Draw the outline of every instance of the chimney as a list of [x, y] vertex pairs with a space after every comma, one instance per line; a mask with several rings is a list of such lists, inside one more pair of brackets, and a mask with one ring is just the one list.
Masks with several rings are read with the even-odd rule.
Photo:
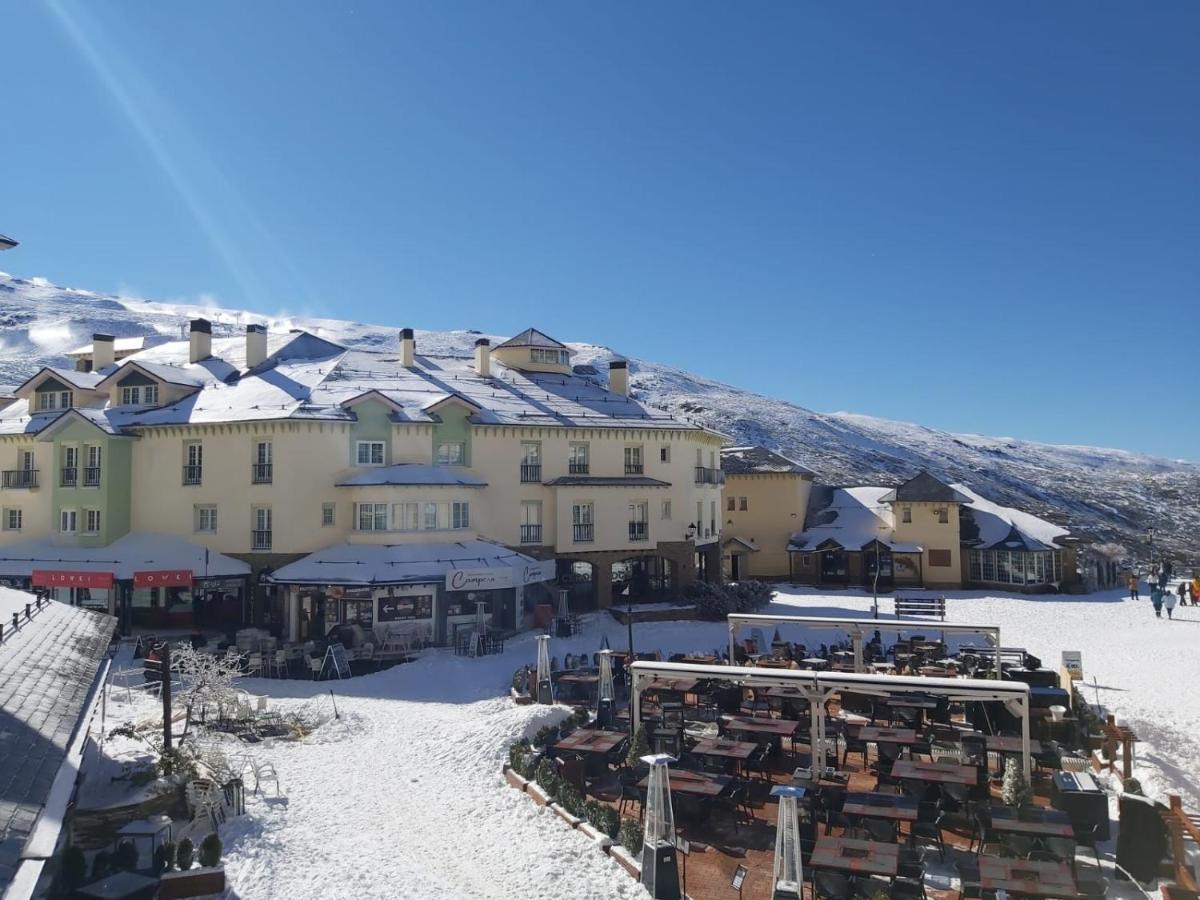
[[97, 371], [112, 365], [115, 361], [114, 337], [110, 334], [94, 333], [92, 348], [92, 370]]
[[414, 364], [415, 342], [413, 328], [403, 328], [400, 333], [400, 341], [401, 365], [411, 368]]
[[627, 361], [622, 359], [614, 359], [609, 362], [609, 392], [627, 397], [629, 393]]
[[490, 378], [490, 341], [486, 338], [481, 338], [475, 341], [475, 369], [478, 375], [482, 378]]
[[247, 368], [253, 368], [263, 363], [267, 355], [267, 331], [265, 326], [260, 324], [247, 324], [246, 329], [246, 339], [245, 352]]
[[211, 335], [212, 330], [211, 323], [203, 318], [190, 321], [190, 339], [189, 362], [193, 364], [212, 356], [211, 345], [212, 340]]

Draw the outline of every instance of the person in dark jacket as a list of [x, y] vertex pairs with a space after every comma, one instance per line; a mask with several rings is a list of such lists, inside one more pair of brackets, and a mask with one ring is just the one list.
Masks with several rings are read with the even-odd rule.
[[1150, 597], [1156, 617], [1161, 617], [1163, 602], [1163, 590], [1156, 584], [1151, 588]]

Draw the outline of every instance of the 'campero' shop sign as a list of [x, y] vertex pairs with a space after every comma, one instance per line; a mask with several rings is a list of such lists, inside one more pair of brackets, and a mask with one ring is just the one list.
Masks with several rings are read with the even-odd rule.
[[541, 581], [552, 580], [555, 576], [555, 560], [529, 562], [522, 566], [512, 567], [507, 566], [482, 569], [453, 569], [447, 572], [445, 584], [448, 591], [473, 591], [509, 588]]

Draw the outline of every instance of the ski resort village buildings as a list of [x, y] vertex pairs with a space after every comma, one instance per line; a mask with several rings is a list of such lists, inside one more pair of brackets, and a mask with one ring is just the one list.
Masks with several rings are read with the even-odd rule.
[[496, 628], [515, 631], [543, 618], [565, 589], [574, 610], [673, 597], [697, 579], [764, 578], [840, 584], [864, 584], [879, 564], [882, 586], [974, 584], [1036, 589], [1069, 581], [1073, 571], [1066, 531], [923, 474], [896, 488], [828, 488], [803, 466], [761, 447], [728, 447], [725, 436], [640, 403], [630, 396], [627, 363], [613, 359], [606, 372], [573, 364], [569, 348], [533, 328], [496, 346], [480, 338], [471, 358], [421, 353], [409, 328], [388, 349], [349, 349], [305, 332], [270, 334], [257, 324], [232, 337], [214, 337], [209, 321], [197, 319], [185, 340], [158, 343], [100, 335], [71, 355], [75, 368], [43, 368], [18, 387], [0, 413], [0, 580], [118, 615], [124, 627], [226, 628], [253, 622], [294, 640], [320, 635], [333, 625], [409, 624], [432, 643], [446, 644], [474, 623], [479, 603]]

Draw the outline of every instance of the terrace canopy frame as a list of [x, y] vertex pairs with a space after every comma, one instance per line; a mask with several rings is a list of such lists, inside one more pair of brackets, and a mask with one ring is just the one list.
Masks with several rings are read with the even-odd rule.
[[899, 696], [916, 693], [945, 698], [952, 702], [1003, 701], [1011, 713], [1021, 718], [1021, 754], [1026, 780], [1031, 777], [1030, 726], [1030, 686], [1023, 682], [985, 679], [947, 678], [828, 672], [719, 665], [697, 665], [682, 663], [638, 661], [631, 665], [631, 685], [632, 723], [635, 733], [640, 724], [642, 690], [653, 689], [655, 679], [695, 678], [720, 680], [757, 688], [781, 687], [794, 690], [810, 703], [810, 746], [813, 761], [824, 760], [827, 745], [824, 704], [836, 693], [843, 691], [880, 697]]
[[728, 614], [727, 619], [729, 634], [729, 658], [731, 662], [735, 659], [736, 634], [739, 626], [774, 626], [784, 624], [794, 624], [841, 629], [850, 636], [853, 648], [855, 672], [861, 673], [866, 671], [863, 659], [863, 636], [866, 629], [885, 631], [911, 631], [919, 628], [926, 631], [950, 632], [984, 636], [992, 646], [996, 679], [1002, 677], [1000, 627], [977, 624], [957, 624], [935, 623], [920, 619], [891, 619], [885, 620], [761, 614]]

